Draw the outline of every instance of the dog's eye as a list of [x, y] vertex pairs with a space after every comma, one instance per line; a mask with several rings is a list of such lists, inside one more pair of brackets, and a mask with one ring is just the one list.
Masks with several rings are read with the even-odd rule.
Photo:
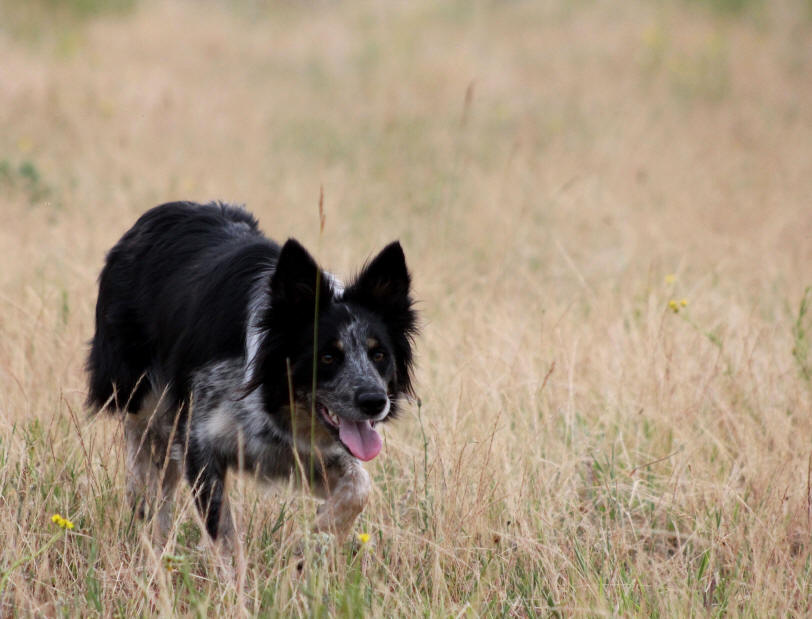
[[386, 354], [381, 350], [376, 350], [371, 354], [371, 358], [373, 362], [378, 363], [382, 362], [386, 357]]
[[330, 365], [334, 363], [335, 361], [335, 356], [329, 353], [323, 353], [320, 358], [320, 362], [324, 365]]

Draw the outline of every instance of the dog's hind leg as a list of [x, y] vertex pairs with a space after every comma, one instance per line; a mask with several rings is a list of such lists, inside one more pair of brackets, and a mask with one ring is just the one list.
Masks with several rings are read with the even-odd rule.
[[334, 534], [338, 540], [344, 539], [349, 533], [356, 519], [366, 506], [371, 486], [369, 475], [356, 459], [346, 462], [341, 462], [343, 466], [327, 467], [326, 484], [314, 487], [314, 493], [326, 501], [319, 507], [314, 528], [317, 532], [326, 532]]
[[137, 414], [127, 413], [124, 422], [124, 432], [126, 444], [127, 492], [128, 501], [137, 518], [144, 519], [148, 514], [152, 498], [156, 496], [157, 488], [157, 481], [151, 452], [153, 447], [148, 425], [148, 413], [144, 409]]
[[167, 437], [167, 429], [160, 426], [164, 420], [158, 417], [162, 414], [160, 397], [147, 398], [138, 413], [127, 413], [124, 424], [127, 455], [127, 496], [136, 516], [142, 519], [155, 517], [155, 543], [163, 545], [171, 527], [173, 493], [181, 476], [181, 465], [170, 453]]
[[166, 541], [172, 525], [172, 517], [174, 493], [182, 476], [180, 463], [167, 454], [158, 472], [160, 482], [155, 515], [157, 531], [156, 542], [163, 545]]

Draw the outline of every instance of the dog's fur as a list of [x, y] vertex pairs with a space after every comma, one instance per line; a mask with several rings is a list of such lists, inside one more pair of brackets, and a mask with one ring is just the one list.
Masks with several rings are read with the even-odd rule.
[[346, 288], [333, 276], [319, 268], [300, 243], [290, 238], [282, 247], [262, 235], [253, 216], [241, 208], [217, 203], [205, 205], [182, 202], [161, 205], [146, 212], [109, 252], [100, 279], [95, 332], [88, 360], [90, 407], [123, 412], [127, 450], [128, 496], [139, 515], [154, 512], [160, 532], [165, 536], [171, 524], [171, 496], [184, 471], [211, 539], [232, 537], [233, 527], [224, 486], [228, 469], [244, 469], [268, 480], [290, 476], [298, 461], [313, 492], [327, 501], [320, 508], [315, 528], [345, 536], [366, 503], [370, 479], [358, 460], [374, 458], [382, 446], [373, 425], [396, 416], [401, 398], [412, 392], [412, 346], [417, 324], [404, 255], [397, 241], [383, 249]]

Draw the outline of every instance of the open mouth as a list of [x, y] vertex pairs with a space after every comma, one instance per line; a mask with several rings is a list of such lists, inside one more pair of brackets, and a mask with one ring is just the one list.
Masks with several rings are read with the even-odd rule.
[[348, 420], [335, 414], [322, 404], [318, 402], [316, 408], [327, 425], [338, 430], [340, 441], [354, 456], [364, 461], [369, 461], [376, 457], [382, 448], [382, 441], [380, 436], [374, 428], [377, 422]]
[[317, 405], [317, 409], [325, 421], [328, 425], [337, 429], [340, 427], [340, 422], [338, 416], [333, 413], [324, 405], [319, 403]]

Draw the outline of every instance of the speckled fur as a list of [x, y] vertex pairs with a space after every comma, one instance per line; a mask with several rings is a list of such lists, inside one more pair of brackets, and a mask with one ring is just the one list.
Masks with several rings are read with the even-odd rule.
[[127, 495], [138, 516], [154, 516], [158, 538], [165, 539], [172, 525], [172, 495], [182, 475], [187, 478], [209, 535], [229, 546], [235, 537], [226, 490], [227, 471], [244, 471], [261, 480], [285, 479], [294, 474], [323, 501], [314, 527], [345, 536], [366, 503], [370, 488], [369, 476], [354, 453], [366, 459], [376, 456], [381, 443], [368, 442], [375, 425], [396, 417], [402, 397], [411, 394], [412, 340], [416, 330], [409, 276], [400, 244], [393, 242], [368, 263], [348, 286], [318, 267], [306, 250], [292, 238], [281, 247], [260, 233], [257, 222], [246, 210], [223, 204], [170, 203], [147, 211], [108, 254], [101, 276], [96, 313], [96, 330], [87, 364], [90, 381], [88, 403], [94, 411], [123, 412], [128, 474]]

